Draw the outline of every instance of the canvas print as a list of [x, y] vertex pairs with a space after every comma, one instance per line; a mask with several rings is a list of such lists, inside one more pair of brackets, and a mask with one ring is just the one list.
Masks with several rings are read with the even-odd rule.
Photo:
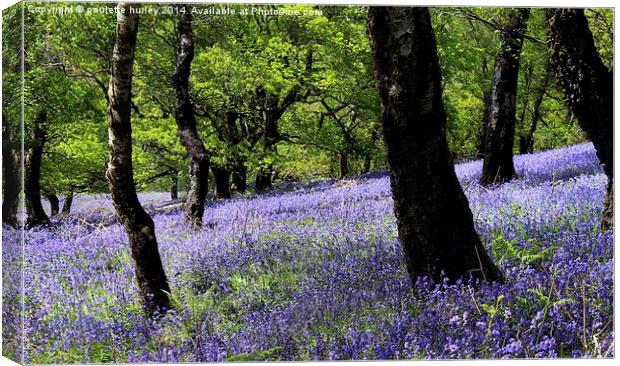
[[2, 356], [23, 364], [53, 364], [177, 362], [562, 358], [614, 358], [614, 345], [613, 8], [448, 7], [286, 4], [24, 1], [2, 10], [2, 183]]

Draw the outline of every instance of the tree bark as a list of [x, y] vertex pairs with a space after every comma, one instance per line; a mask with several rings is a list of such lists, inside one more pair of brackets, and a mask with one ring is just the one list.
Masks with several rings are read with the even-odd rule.
[[40, 181], [42, 158], [44, 146], [47, 135], [44, 126], [47, 120], [47, 115], [46, 111], [41, 111], [33, 122], [31, 140], [32, 145], [26, 154], [24, 170], [25, 168], [24, 190], [26, 205], [26, 227], [30, 228], [39, 225], [48, 223], [49, 219], [43, 208], [41, 201], [41, 192]]
[[236, 166], [232, 173], [232, 181], [236, 191], [240, 193], [244, 193], [247, 189], [247, 168], [243, 162], [239, 162]]
[[342, 179], [349, 175], [348, 161], [348, 157], [346, 152], [342, 152], [338, 154], [339, 170], [339, 178]]
[[171, 184], [170, 191], [171, 199], [173, 200], [177, 200], [178, 198], [178, 175], [176, 174], [171, 176]]
[[548, 40], [551, 57], [551, 63], [560, 86], [563, 90], [566, 102], [572, 113], [576, 116], [580, 126], [594, 146], [598, 157], [608, 178], [608, 185], [602, 213], [601, 226], [603, 230], [613, 229], [613, 71], [606, 68], [599, 55], [583, 9], [547, 9], [546, 14], [546, 26], [548, 30]]
[[58, 197], [54, 194], [49, 194], [45, 196], [50, 204], [51, 212], [51, 216], [54, 216], [59, 214], [60, 208], [59, 201]]
[[264, 191], [272, 188], [272, 176], [271, 169], [267, 169], [267, 170], [262, 169], [256, 174], [255, 189], [257, 191]]
[[213, 165], [212, 164], [211, 169], [213, 173], [215, 182], [214, 193], [214, 199], [227, 199], [231, 197], [230, 188], [230, 179], [231, 173], [229, 169]]
[[436, 44], [428, 8], [416, 7], [370, 7], [368, 13], [368, 29], [375, 62], [375, 77], [381, 101], [383, 130], [400, 242], [403, 248], [410, 277], [415, 282], [418, 277], [426, 276], [439, 281], [443, 272], [451, 282], [469, 275], [491, 281], [501, 279], [501, 273], [488, 256], [474, 228], [472, 214], [451, 162], [446, 135], [446, 116], [442, 102], [441, 77]]
[[614, 176], [609, 177], [608, 175], [608, 180], [607, 184], [606, 193], [603, 204], [603, 208], [601, 216], [601, 230], [605, 231], [609, 231], [613, 229], [614, 223], [614, 215], [613, 211], [614, 207], [613, 205], [614, 201]]
[[119, 3], [118, 7], [124, 11], [117, 13], [116, 40], [112, 57], [111, 72], [108, 93], [108, 143], [110, 158], [106, 175], [109, 185], [115, 210], [127, 233], [132, 256], [135, 262], [137, 282], [142, 301], [149, 317], [164, 313], [170, 306], [168, 294], [170, 289], [163, 267], [159, 253], [153, 221], [143, 208], [138, 199], [133, 176], [131, 120], [131, 103], [132, 77], [138, 27], [138, 15], [135, 11], [139, 5], [133, 4]]
[[62, 210], [62, 214], [69, 214], [71, 210], [71, 207], [73, 202], [74, 194], [72, 190], [70, 191], [69, 191], [65, 197], [63, 204]]
[[180, 138], [190, 158], [189, 171], [189, 180], [190, 184], [184, 209], [186, 218], [192, 225], [198, 227], [202, 225], [202, 220], [208, 188], [209, 155], [197, 131], [197, 124], [194, 109], [189, 92], [189, 79], [191, 71], [191, 65], [194, 55], [194, 47], [191, 11], [181, 15], [179, 20], [175, 71], [172, 77], [172, 81], [175, 91], [176, 98], [175, 117]]
[[529, 9], [514, 9], [509, 15], [505, 30], [501, 35], [501, 46], [495, 61], [495, 72], [490, 94], [485, 107], [485, 116], [489, 119], [484, 123], [487, 129], [484, 142], [484, 157], [483, 168], [480, 183], [484, 185], [503, 182], [513, 179], [516, 175], [513, 162], [513, 153], [516, 122], [516, 102], [519, 64], [524, 32], [526, 28], [526, 23], [529, 16]]
[[16, 154], [16, 144], [20, 143], [13, 138], [13, 128], [5, 112], [2, 116], [2, 140], [3, 178], [3, 190], [2, 217], [3, 223], [16, 228], [18, 224], [17, 215], [19, 200], [20, 185], [19, 178], [19, 167]]

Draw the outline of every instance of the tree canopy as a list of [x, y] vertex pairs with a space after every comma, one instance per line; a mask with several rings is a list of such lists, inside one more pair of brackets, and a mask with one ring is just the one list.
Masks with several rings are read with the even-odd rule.
[[[143, 13], [137, 43], [132, 104], [133, 118], [135, 180], [139, 191], [188, 190], [187, 156], [179, 139], [174, 119], [175, 99], [170, 77], [174, 72], [178, 10], [194, 11], [195, 56], [189, 81], [189, 94], [196, 113], [198, 132], [214, 164], [232, 173], [231, 189], [242, 191], [255, 184], [253, 177], [262, 174], [277, 182], [346, 177], [385, 167], [386, 162], [381, 138], [379, 101], [372, 76], [372, 61], [365, 23], [365, 6], [260, 5], [264, 12], [242, 15], [244, 5], [227, 5], [236, 15], [203, 15], [213, 11], [211, 6], [197, 4], [158, 14]], [[44, 193], [59, 194], [106, 191], [104, 176], [106, 151], [105, 110], [115, 23], [114, 12], [89, 12], [64, 14], [26, 12], [26, 42], [31, 50], [26, 56], [26, 145], [32, 144], [28, 130], [41, 108], [47, 109], [46, 142], [43, 151], [41, 188]], [[485, 95], [492, 82], [493, 64], [507, 10], [499, 8], [436, 8], [429, 10], [437, 38], [449, 146], [456, 160], [471, 159], [479, 154]], [[515, 152], [533, 152], [571, 144], [586, 139], [568, 109], [548, 67], [543, 10], [532, 9], [523, 43], [517, 93]], [[585, 11], [604, 64], [612, 65], [611, 10], [596, 9]], [[299, 15], [265, 15], [278, 9]], [[113, 3], [98, 5], [113, 10]], [[16, 75], [7, 70], [6, 81]], [[144, 9], [156, 6], [145, 3]], [[40, 2], [39, 7], [51, 6]]]

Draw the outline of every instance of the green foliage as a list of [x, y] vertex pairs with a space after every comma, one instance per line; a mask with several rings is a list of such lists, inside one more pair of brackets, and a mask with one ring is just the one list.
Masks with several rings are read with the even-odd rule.
[[[366, 33], [365, 6], [316, 6], [301, 4], [293, 5], [260, 5], [266, 9], [300, 10], [304, 16], [193, 16], [195, 52], [189, 88], [197, 116], [199, 133], [212, 157], [212, 163], [234, 170], [246, 167], [249, 181], [257, 171], [274, 170], [276, 179], [301, 181], [339, 176], [339, 156], [346, 156], [349, 175], [384, 167], [385, 159], [382, 143], [379, 99], [374, 86], [372, 55]], [[106, 94], [116, 21], [114, 15], [92, 12], [63, 14], [26, 12], [26, 49], [25, 98], [29, 101], [25, 107], [26, 147], [31, 146], [32, 125], [40, 111], [48, 111], [42, 180], [44, 192], [62, 194], [69, 192], [106, 192], [104, 177], [107, 157]], [[167, 190], [176, 179], [182, 192], [187, 181], [187, 157], [177, 135], [174, 91], [170, 80], [175, 66], [177, 13], [141, 16], [133, 83], [133, 151], [135, 180], [140, 190]], [[505, 18], [506, 8], [433, 8], [431, 13], [443, 75], [444, 102], [448, 120], [447, 131], [450, 147], [457, 157], [468, 158], [476, 152], [482, 127], [484, 96], [490, 86], [500, 33], [492, 25], [501, 25]], [[546, 74], [547, 49], [538, 41], [546, 38], [543, 9], [532, 9], [521, 58], [515, 149], [532, 124], [533, 106]], [[534, 135], [534, 150], [543, 150], [579, 142], [586, 139], [563, 103], [563, 97], [551, 75], [540, 109], [539, 123]], [[600, 54], [607, 66], [613, 64], [613, 9], [590, 9], [586, 11]], [[5, 85], [19, 85], [18, 32], [12, 32], [17, 13], [5, 10], [3, 57]], [[19, 121], [19, 89], [4, 87], [3, 108], [12, 121]], [[276, 137], [266, 138], [267, 114], [279, 111]], [[64, 3], [31, 3], [36, 7], [57, 6]], [[229, 5], [240, 13], [245, 5]], [[199, 10], [207, 5], [191, 5]]]
[[498, 263], [502, 263], [504, 261], [516, 261], [521, 262], [527, 265], [534, 265], [538, 263], [543, 263], [551, 259], [556, 246], [552, 245], [545, 248], [541, 247], [539, 243], [532, 239], [528, 239], [525, 243], [521, 242], [522, 239], [517, 237], [511, 240], [506, 239], [501, 233], [497, 233], [490, 245], [496, 258]]
[[[493, 71], [495, 54], [499, 46], [499, 31], [490, 25], [500, 26], [505, 18], [506, 9], [498, 8], [436, 8], [431, 12], [436, 35], [443, 76], [444, 101], [448, 117], [448, 137], [451, 150], [459, 156], [468, 157], [475, 153], [482, 126], [484, 103], [484, 94], [490, 87]], [[521, 58], [518, 85], [517, 112], [517, 128], [515, 142], [515, 152], [519, 152], [519, 139], [527, 133], [531, 126], [535, 99], [540, 91], [546, 73], [547, 49], [543, 44], [546, 38], [544, 9], [532, 9], [528, 23], [527, 38], [524, 42]], [[562, 92], [558, 87], [553, 75], [551, 74], [540, 109], [540, 115], [534, 135], [534, 151], [551, 149], [584, 141], [585, 137], [573, 119], [564, 102]], [[613, 35], [612, 25], [613, 12], [608, 9], [591, 9], [586, 11], [590, 19], [590, 25], [602, 58], [606, 64], [611, 65], [611, 39]]]
[[20, 54], [21, 34], [20, 30], [21, 16], [20, 6], [14, 6], [3, 10], [2, 15], [3, 19], [2, 26], [2, 109], [2, 144], [3, 148], [9, 147], [18, 151], [21, 138], [20, 118], [21, 110], [21, 61]]
[[[476, 152], [478, 137], [482, 129], [482, 120], [484, 105], [484, 93], [490, 88], [493, 71], [495, 53], [499, 46], [499, 35], [484, 24], [469, 18], [460, 9], [448, 8], [437, 8], [432, 10], [431, 14], [436, 37], [443, 80], [444, 102], [448, 119], [448, 140], [451, 150], [458, 155], [466, 157]], [[497, 22], [501, 20], [501, 9], [495, 8], [476, 8], [467, 10], [482, 18]]]
[[604, 64], [609, 68], [613, 67], [614, 56], [613, 49], [614, 25], [614, 8], [593, 8], [584, 10], [589, 23], [589, 27], [594, 36], [595, 44], [602, 59]]

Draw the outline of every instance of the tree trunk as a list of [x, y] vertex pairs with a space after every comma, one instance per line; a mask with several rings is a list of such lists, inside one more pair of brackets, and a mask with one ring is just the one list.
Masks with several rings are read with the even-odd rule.
[[533, 106], [533, 109], [531, 119], [531, 123], [526, 134], [521, 136], [519, 144], [520, 146], [520, 154], [533, 153], [534, 138], [534, 134], [536, 130], [538, 122], [540, 118], [540, 109], [547, 89], [549, 77], [548, 65], [545, 69], [542, 83], [540, 86], [538, 94]]
[[131, 121], [131, 96], [133, 67], [138, 27], [138, 15], [135, 11], [139, 5], [134, 4], [118, 3], [119, 8], [123, 10], [117, 14], [116, 38], [111, 65], [111, 74], [108, 92], [108, 111], [109, 119], [108, 128], [110, 159], [106, 173], [115, 210], [127, 233], [132, 256], [135, 262], [137, 282], [142, 301], [149, 317], [165, 312], [170, 306], [168, 294], [170, 289], [160, 258], [153, 221], [143, 208], [138, 199], [133, 178]]
[[60, 209], [58, 197], [54, 194], [47, 194], [46, 197], [50, 204], [51, 210], [51, 216], [59, 215], [58, 214]]
[[270, 168], [266, 170], [261, 170], [256, 174], [255, 189], [257, 191], [264, 191], [272, 188], [272, 177], [271, 168]]
[[601, 229], [604, 231], [608, 231], [613, 229], [614, 223], [613, 203], [614, 199], [614, 180], [613, 176], [607, 178], [608, 179], [606, 191], [606, 195], [604, 199], [603, 205], [603, 209], [601, 217]]
[[346, 152], [342, 152], [338, 154], [339, 170], [339, 178], [342, 179], [348, 176], [349, 172], [348, 163], [348, 156]]
[[32, 147], [27, 152], [25, 158], [25, 170], [24, 189], [26, 204], [26, 212], [27, 216], [26, 223], [26, 227], [32, 227], [43, 224], [48, 223], [49, 219], [43, 208], [41, 201], [41, 194], [40, 181], [42, 158], [44, 145], [47, 135], [43, 126], [47, 120], [47, 112], [41, 111], [33, 122], [31, 140]]
[[529, 16], [529, 9], [516, 9], [510, 13], [505, 29], [502, 33], [500, 50], [495, 61], [495, 71], [489, 99], [485, 106], [485, 116], [489, 119], [484, 123], [487, 129], [484, 144], [484, 162], [480, 183], [484, 185], [508, 181], [516, 176], [513, 161], [513, 152], [516, 121], [516, 101], [520, 55], [523, 42], [523, 34], [526, 29], [526, 23]]
[[602, 230], [613, 229], [613, 71], [607, 69], [600, 58], [583, 9], [548, 9], [546, 13], [546, 24], [549, 34], [549, 47], [551, 55], [551, 62], [560, 86], [563, 90], [566, 102], [570, 110], [576, 117], [581, 127], [594, 146], [598, 157], [608, 178], [608, 186], [602, 214], [601, 225]]
[[231, 174], [230, 170], [220, 167], [213, 165], [212, 164], [211, 169], [213, 173], [215, 182], [214, 193], [214, 199], [227, 199], [231, 197], [230, 188], [230, 178]]
[[382, 124], [400, 242], [403, 248], [410, 277], [415, 282], [418, 277], [427, 276], [434, 280], [439, 280], [443, 272], [451, 282], [469, 275], [491, 281], [501, 279], [501, 273], [488, 256], [474, 228], [472, 215], [450, 158], [446, 134], [446, 117], [442, 101], [441, 76], [435, 38], [432, 28], [428, 8], [418, 7], [370, 7], [368, 13], [368, 31], [373, 50], [375, 65], [375, 76], [382, 106]]
[[72, 202], [73, 202], [74, 194], [72, 190], [70, 191], [69, 191], [65, 197], [63, 204], [62, 210], [62, 214], [69, 214], [71, 210]]
[[170, 194], [172, 200], [177, 200], [178, 198], [178, 174], [174, 174], [176, 175], [172, 175], [171, 180]]
[[172, 78], [176, 98], [175, 117], [181, 141], [190, 157], [189, 180], [190, 184], [184, 209], [186, 218], [193, 226], [198, 227], [202, 225], [202, 220], [208, 187], [209, 155], [197, 131], [197, 125], [193, 105], [190, 98], [189, 89], [189, 79], [191, 71], [191, 65], [194, 55], [194, 47], [191, 11], [181, 15], [179, 22], [175, 71]]
[[236, 191], [240, 193], [244, 193], [247, 188], [247, 169], [244, 163], [240, 161], [232, 173], [232, 181]]
[[2, 217], [3, 223], [16, 228], [18, 224], [17, 215], [17, 211], [19, 203], [20, 182], [19, 177], [19, 166], [16, 154], [16, 146], [19, 142], [13, 138], [13, 128], [9, 121], [6, 113], [2, 115], [2, 140], [3, 180], [3, 190]]

